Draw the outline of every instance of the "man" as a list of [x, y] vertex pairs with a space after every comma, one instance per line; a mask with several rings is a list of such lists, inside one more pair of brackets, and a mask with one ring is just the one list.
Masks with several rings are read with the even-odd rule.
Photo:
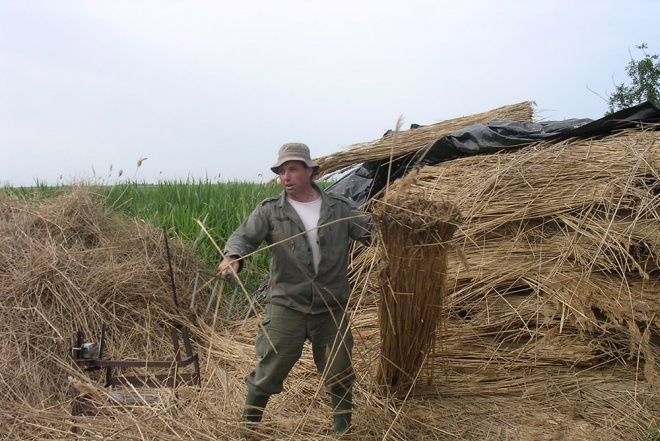
[[281, 195], [263, 201], [230, 237], [224, 251], [225, 257], [217, 269], [224, 277], [230, 278], [242, 269], [241, 258], [255, 251], [263, 241], [273, 246], [265, 317], [258, 331], [255, 343], [256, 353], [262, 358], [246, 379], [248, 390], [243, 416], [246, 436], [260, 422], [269, 397], [282, 391], [284, 380], [300, 357], [306, 339], [311, 341], [315, 364], [331, 397], [334, 431], [340, 435], [347, 432], [351, 422], [352, 408], [351, 387], [355, 379], [351, 359], [353, 340], [345, 310], [351, 291], [347, 276], [351, 239], [369, 244], [372, 224], [368, 216], [353, 207], [347, 199], [321, 190], [312, 180], [319, 167], [311, 158], [309, 148], [303, 143], [287, 143], [280, 148], [277, 162], [270, 169], [279, 176], [283, 191]]

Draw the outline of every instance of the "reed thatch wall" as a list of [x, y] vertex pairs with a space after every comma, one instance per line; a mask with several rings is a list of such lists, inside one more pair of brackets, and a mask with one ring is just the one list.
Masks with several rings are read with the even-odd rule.
[[[486, 397], [509, 397], [508, 406], [531, 409], [538, 405], [556, 410], [563, 424], [588, 427], [591, 434], [582, 434], [576, 439], [643, 439], [658, 422], [660, 339], [660, 133], [654, 128], [630, 130], [599, 139], [542, 142], [517, 151], [463, 158], [416, 170], [387, 189], [401, 201], [410, 201], [400, 207], [411, 217], [417, 200], [436, 199], [439, 205], [454, 205], [464, 218], [453, 239], [454, 252], [449, 252], [445, 326], [440, 339], [443, 348], [435, 361], [435, 393], [445, 396]], [[383, 290], [375, 270], [382, 254], [375, 250], [362, 250], [355, 262], [355, 283], [376, 295]], [[423, 370], [408, 374], [424, 376]], [[608, 434], [598, 431], [607, 426]], [[416, 396], [425, 394], [421, 387]]]

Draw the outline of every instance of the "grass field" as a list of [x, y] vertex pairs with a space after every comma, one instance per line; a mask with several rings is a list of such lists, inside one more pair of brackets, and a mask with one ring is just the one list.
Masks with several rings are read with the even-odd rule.
[[[213, 242], [222, 248], [229, 235], [243, 222], [260, 201], [281, 192], [281, 187], [277, 184], [261, 184], [245, 182], [212, 183], [208, 181], [190, 181], [188, 182], [167, 182], [149, 186], [141, 186], [132, 184], [100, 188], [100, 192], [106, 196], [110, 205], [130, 216], [149, 222], [160, 228], [166, 227], [170, 232], [170, 236], [177, 236], [190, 244], [198, 255], [213, 268], [221, 257]], [[269, 257], [266, 253], [259, 253], [251, 262], [259, 268], [266, 267]], [[208, 234], [199, 224], [203, 224]]]
[[[240, 181], [218, 183], [207, 179], [169, 182], [161, 182], [152, 185], [140, 184], [136, 182], [111, 185], [89, 186], [106, 198], [109, 206], [127, 215], [150, 223], [159, 228], [167, 228], [170, 237], [177, 237], [189, 244], [195, 252], [206, 264], [208, 270], [214, 271], [221, 256], [213, 242], [222, 249], [228, 237], [249, 215], [262, 200], [281, 193], [281, 186], [278, 182], [256, 183]], [[244, 273], [250, 286], [256, 284], [266, 275], [271, 253], [265, 251], [256, 254], [246, 262], [246, 269], [251, 270]], [[38, 185], [30, 188], [4, 188], [0, 191], [30, 198], [49, 197], [68, 191], [71, 187]], [[331, 184], [322, 182], [318, 184], [323, 188]]]

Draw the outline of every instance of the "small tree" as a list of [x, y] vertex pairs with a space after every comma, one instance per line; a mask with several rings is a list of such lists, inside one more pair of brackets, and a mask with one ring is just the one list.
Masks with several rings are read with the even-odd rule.
[[646, 42], [635, 47], [643, 52], [644, 58], [640, 60], [636, 60], [632, 57], [625, 70], [631, 81], [630, 85], [622, 84], [615, 84], [616, 90], [610, 96], [608, 100], [609, 109], [607, 115], [621, 109], [630, 107], [644, 101], [648, 100], [658, 106], [660, 102], [660, 63], [658, 54], [650, 55], [645, 51], [648, 48]]

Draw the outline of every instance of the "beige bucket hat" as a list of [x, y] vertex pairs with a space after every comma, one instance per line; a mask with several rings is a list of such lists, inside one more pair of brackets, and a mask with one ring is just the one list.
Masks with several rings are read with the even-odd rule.
[[284, 163], [288, 161], [301, 161], [308, 167], [313, 168], [315, 174], [319, 169], [319, 165], [311, 159], [309, 147], [302, 143], [287, 143], [280, 148], [277, 162], [270, 168], [274, 173], [278, 174], [279, 167]]

